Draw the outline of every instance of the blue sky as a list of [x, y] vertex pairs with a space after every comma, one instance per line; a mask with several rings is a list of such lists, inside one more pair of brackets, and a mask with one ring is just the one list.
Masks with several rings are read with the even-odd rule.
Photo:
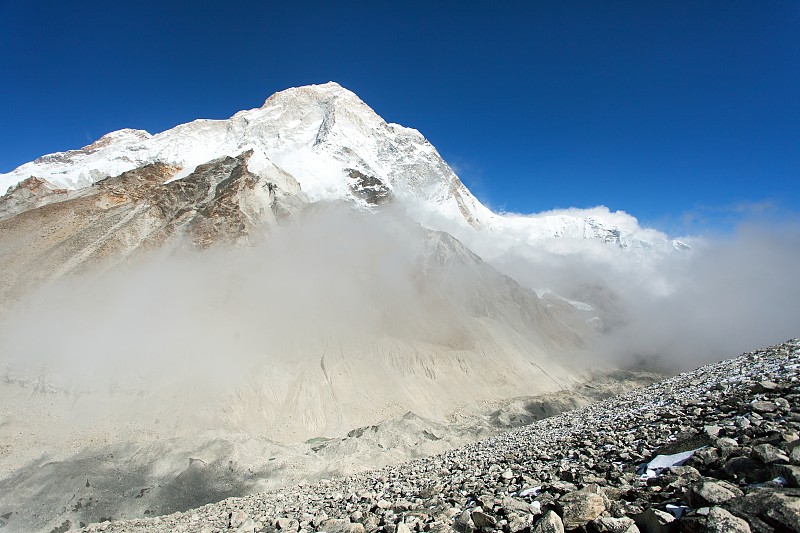
[[788, 218], [796, 216], [800, 189], [800, 2], [677, 1], [671, 2], [400, 2], [165, 2], [40, 2], [0, 0], [0, 172], [6, 172], [40, 155], [83, 146], [107, 132], [129, 126], [156, 133], [196, 118], [226, 118], [241, 109], [260, 106], [268, 95], [287, 87], [334, 80], [355, 92], [387, 120], [419, 129], [454, 167], [477, 196], [494, 209], [531, 213], [561, 207], [604, 205], [632, 213], [645, 223], [675, 234], [706, 231], [725, 232], [746, 217]]

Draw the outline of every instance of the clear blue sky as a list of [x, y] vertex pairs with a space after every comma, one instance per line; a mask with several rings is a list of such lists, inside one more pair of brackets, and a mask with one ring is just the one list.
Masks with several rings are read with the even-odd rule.
[[129, 126], [156, 133], [196, 118], [226, 118], [241, 109], [260, 106], [267, 96], [286, 87], [334, 80], [357, 93], [385, 119], [419, 129], [442, 153], [478, 197], [495, 209], [527, 213], [559, 207], [604, 205], [632, 213], [646, 223], [674, 233], [727, 227], [746, 214], [792, 215], [800, 204], [800, 1], [781, 1], [403, 2], [245, 2], [60, 1], [0, 0], [0, 173], [42, 154], [83, 146], [107, 132]]

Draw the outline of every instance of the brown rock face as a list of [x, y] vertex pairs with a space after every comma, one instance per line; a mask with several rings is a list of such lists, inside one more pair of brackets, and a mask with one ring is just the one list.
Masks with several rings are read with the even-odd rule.
[[48, 181], [32, 176], [11, 188], [10, 188], [6, 194], [0, 198], [0, 220], [13, 216], [26, 210], [41, 206], [52, 201], [58, 201], [57, 196], [65, 195], [67, 191], [63, 189], [55, 188]]
[[[46, 181], [36, 178], [26, 180], [0, 199], [0, 302], [14, 299], [40, 282], [97, 267], [108, 268], [144, 251], [165, 246], [206, 248], [218, 242], [246, 243], [252, 235], [288, 216], [306, 201], [300, 192], [281, 190], [281, 186], [248, 172], [247, 164], [252, 152], [246, 152], [236, 157], [224, 157], [199, 166], [188, 177], [168, 182], [181, 169], [161, 163], [150, 164], [101, 181], [90, 187], [69, 193], [51, 188]], [[284, 174], [276, 177], [283, 183], [292, 178]]]

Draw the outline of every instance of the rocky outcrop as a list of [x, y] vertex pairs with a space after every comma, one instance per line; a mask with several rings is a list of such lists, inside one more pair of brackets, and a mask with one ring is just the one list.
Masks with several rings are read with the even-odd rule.
[[355, 169], [346, 169], [350, 180], [349, 187], [354, 196], [373, 206], [389, 203], [391, 199], [391, 189], [386, 186], [380, 179], [374, 176], [365, 174]]
[[[180, 180], [170, 181], [181, 168], [161, 163], [149, 164], [101, 181], [89, 187], [70, 193], [50, 188], [46, 182], [32, 178], [0, 198], [0, 212], [8, 215], [4, 220], [0, 215], [0, 303], [15, 299], [44, 281], [88, 270], [110, 268], [139, 253], [164, 248], [168, 250], [188, 246], [206, 248], [215, 243], [249, 243], [263, 235], [265, 230], [303, 208], [307, 200], [291, 177], [273, 166], [256, 175], [247, 170], [252, 152], [245, 152], [236, 157], [224, 157], [199, 166], [188, 176]], [[24, 201], [27, 208], [19, 212], [15, 206]]]
[[46, 181], [36, 177], [32, 176], [22, 181], [8, 190], [6, 194], [0, 197], [0, 220], [5, 219], [27, 210], [36, 208], [51, 202], [61, 200], [68, 191], [65, 189], [56, 188]]

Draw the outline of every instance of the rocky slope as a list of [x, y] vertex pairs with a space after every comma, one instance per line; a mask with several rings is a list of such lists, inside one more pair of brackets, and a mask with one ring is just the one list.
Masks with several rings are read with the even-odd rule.
[[[254, 433], [198, 429], [176, 437], [169, 411], [175, 411], [176, 405], [166, 405], [148, 425], [120, 406], [120, 399], [96, 394], [72, 399], [72, 410], [90, 414], [92, 402], [103, 401], [114, 416], [113, 422], [101, 418], [81, 423], [64, 417], [64, 396], [51, 394], [31, 397], [30, 389], [7, 384], [3, 387], [4, 407], [0, 414], [0, 440], [15, 444], [0, 450], [0, 465], [5, 471], [20, 446], [29, 449], [31, 462], [0, 479], [0, 511], [11, 514], [4, 531], [50, 531], [68, 521], [72, 524], [95, 522], [107, 517], [130, 518], [168, 514], [228, 498], [383, 467], [412, 459], [430, 456], [623, 391], [651, 383], [657, 377], [646, 373], [617, 372], [595, 376], [590, 382], [564, 392], [471, 405], [455, 414], [450, 421], [437, 421], [411, 412], [373, 425], [355, 428], [337, 437], [318, 437], [302, 442], [279, 443]], [[147, 398], [137, 397], [129, 400], [146, 411]], [[46, 416], [30, 411], [31, 403], [48, 412]], [[135, 426], [136, 434], [120, 429]], [[29, 417], [22, 425], [20, 419], [27, 413]], [[192, 415], [181, 410], [182, 419]], [[65, 433], [65, 424], [75, 431]], [[41, 449], [49, 450], [42, 458]], [[51, 434], [51, 442], [43, 442]]]
[[[716, 532], [787, 532], [800, 530], [800, 345], [797, 339], [673, 377], [644, 389], [595, 403], [441, 455], [344, 479], [334, 479], [208, 505], [191, 511], [148, 519], [90, 525], [86, 531], [393, 531], [531, 531], [539, 533], [564, 531], [657, 532], [677, 531]], [[62, 531], [73, 525], [64, 522]]]

